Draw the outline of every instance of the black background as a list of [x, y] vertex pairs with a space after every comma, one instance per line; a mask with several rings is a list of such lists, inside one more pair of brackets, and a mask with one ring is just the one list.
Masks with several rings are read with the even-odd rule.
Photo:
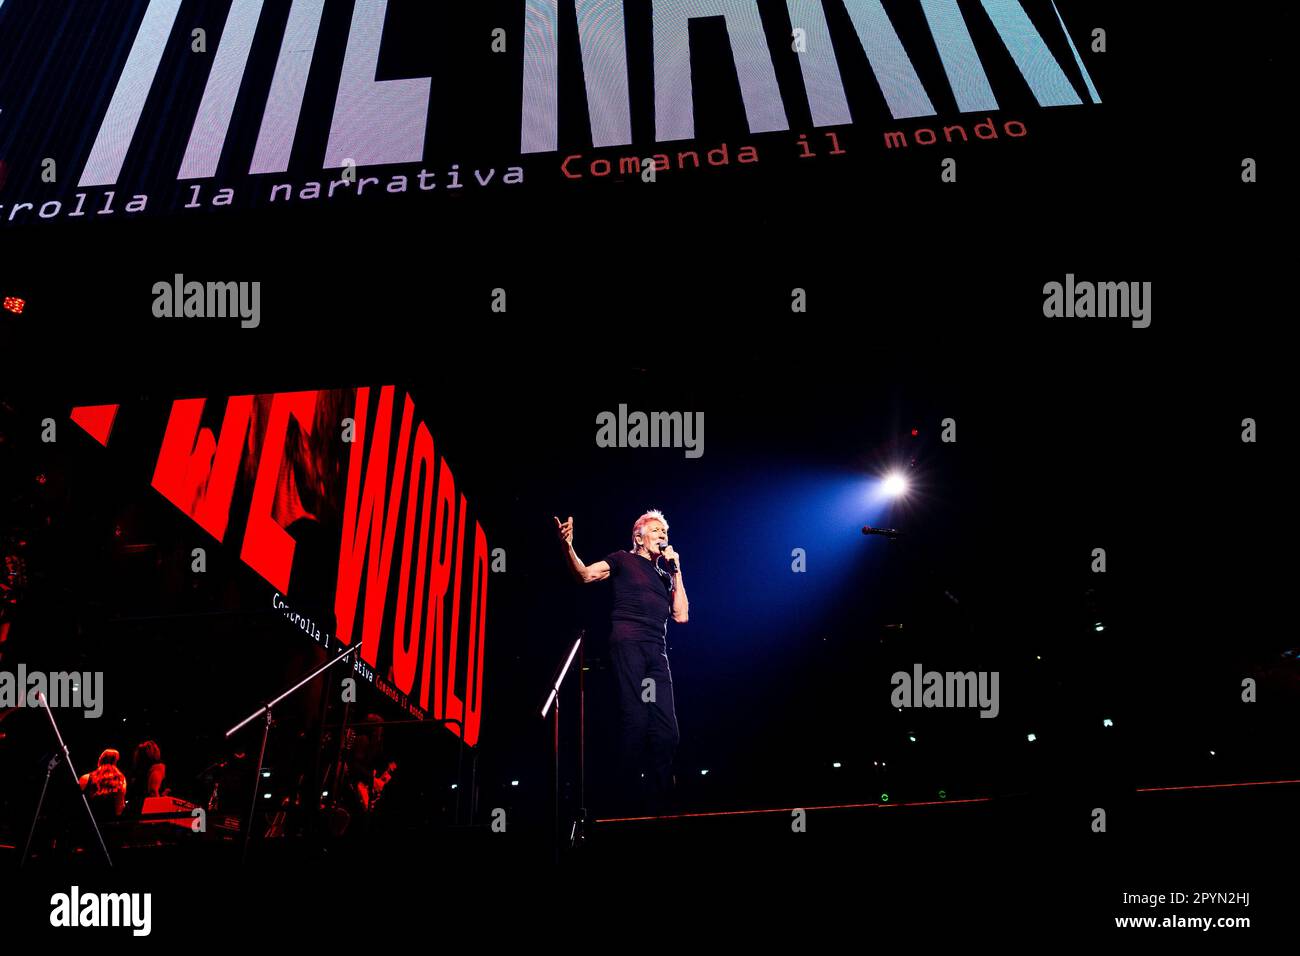
[[[857, 51], [840, 55], [856, 125], [839, 130], [850, 156], [797, 162], [792, 142], [809, 120], [790, 104], [791, 133], [750, 137], [717, 25], [692, 28], [698, 145], [757, 143], [760, 167], [661, 174], [658, 182], [565, 183], [552, 156], [517, 157], [522, 4], [481, 3], [439, 19], [432, 5], [393, 3], [381, 62], [384, 76], [435, 75], [426, 168], [525, 165], [524, 186], [269, 208], [0, 225], [0, 294], [26, 297], [26, 313], [0, 322], [10, 462], [43, 464], [27, 423], [68, 405], [396, 382], [408, 386], [513, 571], [494, 579], [483, 761], [498, 773], [545, 774], [545, 730], [530, 718], [534, 696], [571, 627], [600, 621], [599, 606], [567, 590], [547, 527], [551, 513], [579, 515], [579, 551], [589, 560], [621, 544], [633, 510], [663, 506], [693, 578], [717, 572], [689, 562], [691, 534], [730, 532], [707, 519], [738, 473], [760, 477], [778, 466], [873, 468], [916, 423], [937, 496], [918, 528], [919, 544], [972, 605], [983, 641], [971, 651], [965, 621], [940, 618], [923, 576], [887, 566], [871, 591], [836, 603], [823, 651], [753, 662], [753, 697], [735, 696], [734, 657], [690, 640], [706, 608], [672, 646], [684, 730], [682, 762], [730, 760], [731, 788], [696, 799], [786, 806], [808, 799], [772, 781], [771, 754], [792, 772], [861, 741], [856, 669], [889, 664], [857, 641], [883, 623], [868, 594], [886, 594], [925, 630], [922, 648], [1027, 675], [1032, 692], [1012, 711], [1045, 720], [1062, 742], [1033, 765], [1009, 737], [971, 752], [961, 731], [945, 738], [942, 758], [963, 756], [967, 793], [1034, 794], [1021, 819], [856, 843], [800, 869], [730, 867], [720, 844], [710, 869], [679, 868], [665, 890], [687, 913], [714, 897], [687, 891], [709, 871], [783, 899], [820, 899], [842, 921], [865, 901], [891, 900], [932, 916], [986, 892], [988, 930], [1015, 934], [1014, 920], [1047, 914], [1085, 931], [1109, 924], [1121, 888], [1252, 888], [1261, 894], [1248, 915], [1280, 917], [1268, 823], [1259, 803], [1115, 815], [1115, 855], [1082, 849], [1061, 818], [1117, 787], [1294, 777], [1294, 675], [1274, 684], [1283, 701], [1244, 722], [1232, 702], [1241, 676], [1273, 667], [1288, 644], [1273, 614], [1286, 582], [1275, 530], [1289, 526], [1275, 450], [1284, 439], [1281, 399], [1289, 363], [1280, 242], [1276, 30], [1256, 4], [1218, 14], [1115, 3], [1061, 4], [1104, 103], [1039, 111], [995, 39], [976, 35], [1004, 113], [1030, 127], [1026, 140], [962, 146], [956, 185], [939, 182], [941, 147], [892, 156], [877, 145], [888, 118]], [[50, 53], [56, 18], [39, 17], [0, 75], [0, 142], [9, 171], [0, 202], [70, 194], [37, 178], [39, 157], [57, 154], [64, 177], [83, 163], [106, 95], [77, 74], [48, 76], [21, 128], [7, 125], [40, 62], [67, 63], [79, 40]], [[642, 460], [592, 446], [594, 413], [618, 405], [704, 410], [710, 447], [698, 470], [674, 454]], [[153, 207], [184, 204], [174, 175], [206, 77], [191, 65], [165, 94], [152, 96], [141, 127], [171, 130], [129, 155], [122, 182], [147, 184]], [[151, 286], [173, 276], [262, 281], [262, 327], [153, 319]], [[1153, 324], [1043, 318], [1041, 287], [1065, 277], [1153, 282]], [[125, 505], [158, 508], [140, 468], [114, 473], [108, 496], [86, 480], [108, 455], [95, 445], [56, 462], [79, 509], [72, 540], [89, 542]], [[145, 873], [161, 926], [196, 933], [178, 911], [219, 926], [256, 905], [235, 874], [193, 876], [199, 902]], [[337, 72], [314, 68], [290, 181], [316, 178]], [[652, 140], [648, 29], [649, 3], [626, 3], [636, 141]], [[352, 928], [406, 925], [436, 864], [427, 858], [377, 879], [400, 887], [387, 909], [371, 901]], [[1114, 564], [1102, 596], [1118, 625], [1100, 645], [1088, 633], [1080, 595], [1093, 582], [1077, 557], [1105, 539]], [[561, 142], [583, 151], [575, 25], [563, 20]], [[242, 187], [260, 113], [241, 100], [217, 182]], [[305, 911], [369, 880], [347, 870], [339, 890], [299, 876], [268, 876], [267, 887]], [[1119, 703], [1133, 719], [1118, 753], [1101, 750], [1083, 715], [1097, 700]], [[756, 707], [777, 669], [822, 735]], [[491, 871], [505, 911], [530, 898], [524, 861]], [[941, 116], [952, 114], [936, 54], [907, 45]], [[348, 5], [329, 5], [317, 65], [341, 59]], [[798, 65], [779, 42], [774, 57], [783, 90], [798, 90]], [[275, 62], [275, 29], [260, 32], [249, 74]], [[1209, 740], [1233, 740], [1233, 766], [1210, 766], [1201, 751]], [[34, 5], [11, 0], [0, 11], [0, 34], [29, 19]], [[481, 881], [447, 878], [456, 900], [489, 900]], [[961, 425], [956, 447], [934, 442], [934, 422], [952, 413]], [[185, 4], [178, 37], [223, 5]], [[1083, 42], [1092, 25], [1107, 28], [1111, 52], [1089, 55]], [[780, 36], [782, 4], [759, 2], [771, 36]], [[1049, 639], [1047, 674], [1031, 671], [1025, 655]], [[512, 54], [490, 54], [488, 32], [506, 26]], [[1259, 445], [1238, 440], [1243, 417], [1261, 422]], [[141, 4], [123, 3], [110, 14], [120, 32]], [[1259, 160], [1260, 183], [1240, 183], [1245, 156]], [[760, 928], [753, 915], [732, 917], [724, 934]], [[790, 313], [791, 289], [808, 290], [808, 314]], [[902, 784], [922, 792], [938, 757]], [[492, 289], [507, 289], [509, 313], [490, 311]], [[920, 21], [911, 4], [885, 2], [892, 16]], [[179, 43], [162, 66], [191, 62]], [[11, 797], [29, 804], [31, 777]], [[212, 682], [252, 694], [245, 680]], [[6, 468], [16, 496], [25, 474]], [[37, 925], [48, 904], [34, 888]]]

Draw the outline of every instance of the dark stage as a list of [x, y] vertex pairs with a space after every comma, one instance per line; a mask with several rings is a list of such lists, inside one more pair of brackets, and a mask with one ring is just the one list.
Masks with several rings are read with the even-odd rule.
[[1297, 885], [1287, 852], [1300, 790], [1300, 647], [1281, 610], [1289, 595], [1285, 390], [1293, 374], [1280, 241], [1279, 29], [1251, 4], [1215, 21], [1064, 0], [734, 0], [626, 3], [129, 0], [112, 4], [0, 1], [0, 280], [0, 917], [18, 941], [146, 936], [176, 944], [462, 946], [518, 935], [525, 945], [565, 947], [686, 940], [828, 948], [849, 940], [1203, 938], [1228, 941], [1281, 933]]

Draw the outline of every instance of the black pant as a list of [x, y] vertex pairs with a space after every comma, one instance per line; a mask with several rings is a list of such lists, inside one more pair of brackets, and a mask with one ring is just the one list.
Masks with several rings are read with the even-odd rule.
[[[621, 722], [620, 747], [620, 795], [634, 805], [628, 809], [636, 809], [634, 799], [641, 791], [640, 783], [644, 774], [645, 788], [645, 804], [641, 809], [653, 814], [667, 813], [672, 781], [672, 762], [680, 738], [675, 712], [672, 683], [666, 651], [662, 643], [642, 641], [611, 641], [610, 652], [618, 687]], [[644, 684], [647, 677], [653, 681], [653, 685]]]

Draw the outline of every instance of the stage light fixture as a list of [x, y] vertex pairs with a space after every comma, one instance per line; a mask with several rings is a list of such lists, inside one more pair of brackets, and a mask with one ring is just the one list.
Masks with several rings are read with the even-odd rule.
[[833, 762], [832, 766], [837, 769], [842, 767], [842, 766], [841, 762], [836, 761], [838, 762]]
[[1109, 718], [1103, 718], [1103, 727], [1113, 727], [1113, 721]]
[[1036, 734], [1030, 732], [1027, 736], [1027, 740], [1030, 742], [1036, 741]]
[[704, 776], [708, 774], [710, 770], [706, 769], [702, 769], [701, 771], [701, 775]]
[[517, 780], [512, 780], [511, 782], [511, 786], [514, 787], [518, 787], [519, 785], [519, 781]]
[[1094, 624], [1094, 629], [1096, 632], [1100, 632], [1104, 631], [1104, 626], [1101, 621]]

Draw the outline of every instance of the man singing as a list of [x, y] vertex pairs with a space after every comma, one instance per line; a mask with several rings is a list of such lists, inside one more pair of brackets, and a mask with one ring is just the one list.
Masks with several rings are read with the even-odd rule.
[[610, 579], [614, 587], [610, 652], [618, 687], [621, 715], [621, 758], [624, 786], [634, 793], [648, 748], [650, 764], [646, 775], [650, 812], [663, 813], [672, 782], [673, 756], [679, 740], [670, 671], [666, 651], [666, 623], [669, 616], [677, 623], [687, 623], [689, 606], [684, 587], [679, 556], [667, 542], [668, 525], [661, 512], [652, 509], [639, 517], [632, 528], [632, 550], [615, 552], [590, 565], [584, 565], [573, 548], [573, 519], [555, 519], [572, 575], [582, 584]]

